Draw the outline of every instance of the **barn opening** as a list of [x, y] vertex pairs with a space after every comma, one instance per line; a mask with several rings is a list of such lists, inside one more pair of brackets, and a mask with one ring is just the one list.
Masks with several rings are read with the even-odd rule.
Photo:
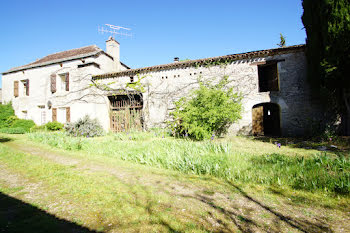
[[268, 63], [261, 65], [258, 66], [259, 87], [259, 92], [278, 91], [279, 91], [279, 84], [278, 69], [277, 62], [268, 62]]
[[108, 96], [110, 103], [110, 129], [114, 132], [120, 132], [134, 130], [142, 130], [143, 126], [143, 119], [142, 115], [143, 101], [141, 93], [132, 93], [134, 94]]
[[263, 103], [255, 105], [254, 105], [252, 109], [252, 129], [253, 135], [276, 136], [280, 136], [281, 134], [280, 119], [280, 108], [278, 104], [272, 103]]

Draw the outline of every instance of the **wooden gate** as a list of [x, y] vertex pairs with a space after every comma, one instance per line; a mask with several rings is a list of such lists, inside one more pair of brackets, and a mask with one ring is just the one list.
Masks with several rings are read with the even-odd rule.
[[111, 105], [110, 118], [110, 127], [113, 132], [118, 132], [134, 130], [142, 130], [142, 109], [143, 105], [142, 103], [141, 96], [137, 95], [130, 96], [124, 95], [119, 95], [117, 96], [111, 96], [109, 97]]
[[264, 115], [263, 106], [259, 106], [257, 107], [253, 107], [252, 112], [252, 131], [253, 135], [264, 135]]

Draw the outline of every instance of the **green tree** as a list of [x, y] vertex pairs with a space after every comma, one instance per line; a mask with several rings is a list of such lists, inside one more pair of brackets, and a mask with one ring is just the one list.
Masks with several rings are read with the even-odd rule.
[[176, 102], [176, 109], [170, 114], [173, 116], [174, 120], [171, 125], [173, 131], [176, 135], [187, 136], [193, 139], [201, 140], [216, 136], [220, 136], [225, 133], [229, 125], [241, 118], [241, 112], [242, 108], [241, 101], [241, 96], [234, 92], [233, 87], [228, 87], [228, 78], [226, 75], [218, 84], [214, 85], [209, 82], [199, 81], [200, 87], [192, 92], [189, 97], [185, 97]]
[[307, 47], [306, 52], [308, 63], [309, 76], [311, 83], [319, 93], [326, 93], [327, 98], [330, 102], [335, 114], [341, 116], [343, 125], [345, 130], [344, 133], [350, 134], [350, 78], [348, 74], [350, 65], [350, 0], [303, 0], [303, 4], [304, 12], [302, 18], [303, 23], [306, 29], [307, 39], [306, 43]]

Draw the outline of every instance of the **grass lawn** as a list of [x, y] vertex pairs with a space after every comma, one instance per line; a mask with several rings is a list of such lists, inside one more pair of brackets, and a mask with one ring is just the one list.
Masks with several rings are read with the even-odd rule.
[[204, 142], [195, 142], [170, 138], [160, 132], [151, 133], [124, 133], [95, 138], [72, 138], [59, 133], [35, 133], [24, 135], [0, 135], [0, 232], [89, 232], [93, 231], [108, 232], [257, 232], [343, 232], [350, 231], [349, 223], [350, 201], [350, 166], [349, 155], [345, 151], [322, 152], [312, 149], [300, 148], [300, 142], [291, 143], [284, 140], [280, 149], [272, 140], [266, 142], [247, 138], [235, 137]]

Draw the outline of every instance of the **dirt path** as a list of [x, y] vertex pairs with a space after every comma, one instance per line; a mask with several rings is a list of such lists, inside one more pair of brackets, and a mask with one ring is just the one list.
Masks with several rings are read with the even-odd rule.
[[[208, 211], [209, 215], [204, 221], [209, 223], [220, 232], [228, 232], [230, 228], [217, 216], [222, 216], [234, 225], [234, 227], [242, 232], [350, 232], [350, 226], [346, 223], [350, 218], [342, 217], [329, 220], [331, 216], [335, 214], [334, 211], [322, 208], [312, 209], [305, 207], [288, 204], [287, 198], [276, 197], [279, 204], [275, 204], [264, 199], [264, 197], [254, 197], [233, 184], [225, 184], [235, 192], [209, 192], [201, 187], [190, 181], [187, 182], [179, 181], [175, 178], [160, 174], [150, 173], [146, 176], [141, 177], [136, 169], [100, 163], [96, 163], [77, 157], [70, 157], [66, 154], [49, 151], [33, 146], [23, 146], [16, 140], [3, 143], [5, 145], [16, 150], [40, 157], [65, 166], [72, 166], [72, 169], [76, 169], [87, 170], [91, 172], [102, 172], [113, 176], [117, 179], [124, 183], [131, 184], [136, 184], [148, 187], [158, 192], [164, 193], [180, 199], [188, 200]], [[25, 197], [26, 200], [34, 200], [44, 187], [42, 183], [34, 183], [28, 180], [21, 180], [18, 174], [14, 174], [4, 166], [0, 166], [0, 181], [10, 186], [24, 186], [29, 196]], [[48, 208], [52, 210], [57, 203], [53, 203]]]

